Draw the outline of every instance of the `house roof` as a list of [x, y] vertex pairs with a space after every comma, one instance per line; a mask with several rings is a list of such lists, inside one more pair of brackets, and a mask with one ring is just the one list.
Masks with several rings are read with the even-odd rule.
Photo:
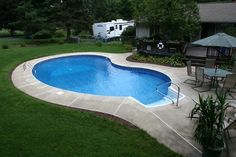
[[200, 19], [201, 22], [212, 23], [236, 23], [236, 2], [232, 2], [230, 3], [199, 3], [198, 5], [199, 9]]

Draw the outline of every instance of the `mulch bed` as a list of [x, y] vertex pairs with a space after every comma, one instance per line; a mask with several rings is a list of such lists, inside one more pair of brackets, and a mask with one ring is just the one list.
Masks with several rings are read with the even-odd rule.
[[[152, 64], [165, 66], [179, 68], [177, 67], [166, 64], [160, 64], [149, 62], [141, 61], [135, 60], [131, 57], [133, 56], [131, 55], [127, 57], [126, 60], [131, 62], [142, 63], [147, 63]], [[180, 66], [180, 68], [183, 67], [185, 66]]]

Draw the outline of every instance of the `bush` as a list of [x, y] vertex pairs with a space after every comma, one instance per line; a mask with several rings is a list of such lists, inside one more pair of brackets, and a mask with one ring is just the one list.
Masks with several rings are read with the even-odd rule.
[[72, 35], [77, 36], [79, 35], [80, 31], [79, 29], [75, 29], [73, 30], [72, 31]]
[[[221, 69], [228, 70], [232, 69], [233, 65], [233, 61], [228, 61], [228, 63], [221, 64], [220, 67]], [[236, 64], [236, 63], [235, 62], [235, 64]]]
[[35, 39], [48, 39], [52, 37], [51, 33], [49, 32], [51, 31], [46, 30], [42, 30], [40, 31], [39, 31], [32, 35], [32, 38]]
[[126, 44], [125, 46], [124, 44], [125, 50], [130, 51], [132, 51], [133, 47], [132, 45]]
[[94, 37], [89, 33], [91, 32], [86, 31], [82, 31], [78, 34], [80, 41], [81, 42], [87, 42], [94, 41]]
[[20, 43], [20, 47], [26, 47], [26, 43]]
[[60, 45], [64, 44], [64, 41], [60, 40], [61, 41], [58, 41], [59, 46]]
[[79, 36], [91, 36], [91, 33], [87, 30], [82, 30], [82, 32], [80, 28], [72, 30], [72, 35]]
[[101, 47], [102, 46], [102, 42], [101, 41], [97, 41], [96, 44], [96, 46]]
[[220, 93], [216, 93], [217, 98], [215, 99], [211, 96], [207, 96], [207, 98], [203, 98], [203, 97], [199, 95], [199, 103], [196, 103], [189, 116], [189, 118], [194, 119], [195, 119], [195, 127], [194, 136], [195, 140], [203, 146], [203, 152], [204, 156], [209, 156], [204, 153], [208, 153], [209, 150], [213, 151], [214, 150], [218, 151], [217, 152], [218, 156], [220, 155], [219, 150], [223, 150], [224, 146], [224, 121], [225, 113], [228, 107], [228, 103], [226, 100], [227, 94], [224, 92]]
[[130, 36], [128, 37], [132, 36], [136, 36], [136, 32], [135, 27], [131, 26], [127, 27], [122, 33], [121, 36]]
[[2, 45], [2, 49], [8, 49], [10, 47], [7, 45]]
[[153, 63], [158, 64], [171, 66], [176, 67], [181, 67], [185, 66], [184, 61], [183, 63], [183, 58], [184, 58], [182, 54], [178, 53], [175, 54], [169, 57], [163, 57], [147, 55], [142, 54], [138, 53], [132, 56], [132, 59], [137, 61], [144, 62]]
[[54, 36], [57, 37], [65, 37], [66, 36], [66, 32], [62, 29], [59, 29], [55, 31]]
[[136, 44], [135, 35], [136, 37], [136, 32], [135, 27], [130, 26], [128, 27], [123, 31], [121, 35], [122, 43], [125, 44], [130, 44], [135, 45]]
[[[0, 29], [0, 37], [10, 37], [11, 36], [10, 31], [11, 30], [5, 29]], [[13, 37], [14, 36], [23, 36], [24, 34], [24, 32], [19, 30], [18, 30], [14, 31]]]
[[0, 32], [0, 37], [9, 37], [10, 35], [9, 31], [5, 29], [1, 29]]
[[77, 35], [82, 36], [91, 36], [90, 32], [86, 31], [82, 31]]
[[23, 36], [24, 34], [24, 32], [19, 30], [16, 30], [14, 33], [15, 36]]
[[169, 58], [170, 64], [171, 65], [175, 67], [185, 66], [184, 65], [184, 56], [180, 53], [176, 53], [174, 54]]

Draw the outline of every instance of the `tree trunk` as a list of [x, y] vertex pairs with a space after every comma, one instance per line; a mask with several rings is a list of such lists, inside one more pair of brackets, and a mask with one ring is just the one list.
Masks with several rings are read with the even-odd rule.
[[10, 36], [13, 37], [14, 35], [15, 30], [14, 29], [10, 29]]
[[69, 41], [71, 36], [71, 28], [69, 27], [66, 28], [67, 31], [66, 40]]

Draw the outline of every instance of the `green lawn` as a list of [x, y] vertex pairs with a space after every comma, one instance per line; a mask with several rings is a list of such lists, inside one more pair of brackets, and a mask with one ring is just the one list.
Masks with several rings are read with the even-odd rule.
[[64, 44], [62, 45], [54, 44], [42, 46], [31, 46], [21, 47], [16, 45], [11, 48], [11, 41], [8, 41], [10, 49], [0, 49], [0, 157], [45, 157], [49, 156], [56, 157], [97, 156], [101, 157], [112, 156], [118, 156], [122, 157], [133, 156], [137, 157], [141, 156], [152, 157], [169, 157], [180, 156], [159, 143], [145, 132], [139, 129], [126, 126], [112, 120], [98, 116], [93, 113], [82, 112], [77, 110], [59, 106], [35, 99], [23, 93], [14, 87], [11, 81], [11, 71], [21, 62], [42, 56], [68, 52], [83, 51], [100, 51], [116, 53], [121, 53], [126, 51], [121, 44], [107, 44], [100, 47], [93, 44]]

